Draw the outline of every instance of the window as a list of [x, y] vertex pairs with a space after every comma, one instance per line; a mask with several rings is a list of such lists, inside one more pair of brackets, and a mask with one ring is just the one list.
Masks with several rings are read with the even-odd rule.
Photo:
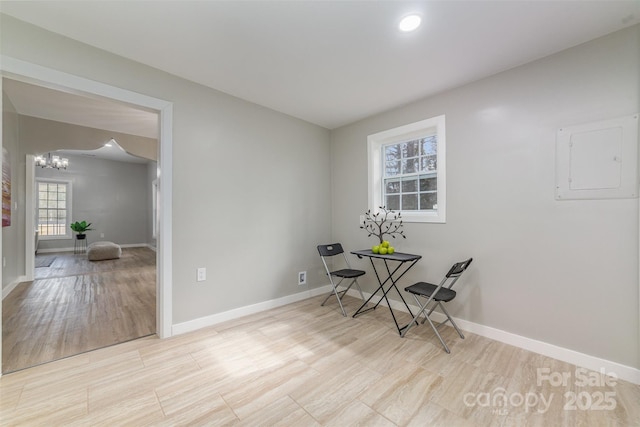
[[381, 132], [368, 137], [369, 191], [369, 207], [376, 212], [380, 206], [402, 213], [403, 219], [407, 222], [445, 222], [446, 194], [445, 177], [445, 115], [440, 116]]
[[71, 183], [63, 181], [43, 180], [36, 180], [37, 192], [37, 225], [40, 239], [67, 239], [72, 238], [71, 230], [69, 225], [71, 216]]

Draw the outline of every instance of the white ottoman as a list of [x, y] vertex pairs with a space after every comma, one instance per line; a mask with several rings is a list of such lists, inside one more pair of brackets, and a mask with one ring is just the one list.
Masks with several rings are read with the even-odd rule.
[[113, 259], [117, 259], [121, 257], [122, 251], [120, 246], [112, 242], [104, 241], [98, 241], [90, 244], [87, 249], [87, 256], [88, 260], [93, 261], [106, 260]]

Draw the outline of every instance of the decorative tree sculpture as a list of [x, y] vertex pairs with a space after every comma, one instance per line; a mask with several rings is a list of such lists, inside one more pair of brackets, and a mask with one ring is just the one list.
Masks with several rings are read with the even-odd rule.
[[385, 206], [381, 206], [379, 211], [373, 215], [370, 209], [365, 213], [365, 218], [360, 228], [368, 232], [368, 237], [373, 235], [377, 237], [381, 244], [384, 240], [384, 236], [388, 235], [395, 239], [398, 236], [402, 236], [402, 238], [406, 238], [402, 229], [403, 223], [400, 212], [396, 214], [393, 210], [388, 210]]

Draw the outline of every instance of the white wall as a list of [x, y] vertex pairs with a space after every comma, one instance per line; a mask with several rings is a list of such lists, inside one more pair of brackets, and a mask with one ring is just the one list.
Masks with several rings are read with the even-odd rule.
[[[0, 14], [0, 47], [5, 55], [118, 87], [173, 102], [173, 322], [179, 323], [288, 295], [325, 284], [315, 246], [330, 237], [330, 187], [327, 175], [330, 168], [329, 132], [325, 129], [247, 102], [54, 34]], [[303, 288], [297, 286], [297, 272], [301, 270], [309, 270], [309, 287]], [[196, 267], [208, 267], [207, 282], [196, 283]]]
[[[640, 367], [638, 347], [638, 199], [555, 201], [555, 137], [558, 127], [637, 113], [639, 109], [640, 26], [636, 26], [549, 57], [336, 130], [332, 132], [333, 220], [334, 240], [341, 240], [350, 248], [370, 247], [373, 242], [357, 225], [359, 216], [367, 209], [367, 135], [445, 113], [447, 137], [447, 224], [406, 224], [407, 240], [397, 245], [401, 251], [424, 255], [405, 283], [415, 280], [439, 280], [454, 261], [473, 256], [474, 262], [463, 282], [451, 313], [463, 319], [633, 367]], [[373, 291], [373, 275], [368, 274], [367, 288]], [[356, 266], [369, 268], [363, 260]]]

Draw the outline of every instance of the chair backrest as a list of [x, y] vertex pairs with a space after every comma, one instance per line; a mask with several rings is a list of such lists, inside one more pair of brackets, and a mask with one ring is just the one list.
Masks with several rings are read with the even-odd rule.
[[473, 259], [469, 258], [467, 260], [455, 263], [450, 269], [447, 273], [443, 282], [448, 279], [452, 279], [450, 283], [447, 288], [451, 289], [452, 287], [462, 274], [468, 267], [471, 263]]
[[334, 244], [324, 245], [318, 245], [317, 247], [319, 254], [323, 257], [328, 256], [328, 257], [337, 255], [343, 253], [344, 251], [341, 244], [339, 243], [332, 243]]

